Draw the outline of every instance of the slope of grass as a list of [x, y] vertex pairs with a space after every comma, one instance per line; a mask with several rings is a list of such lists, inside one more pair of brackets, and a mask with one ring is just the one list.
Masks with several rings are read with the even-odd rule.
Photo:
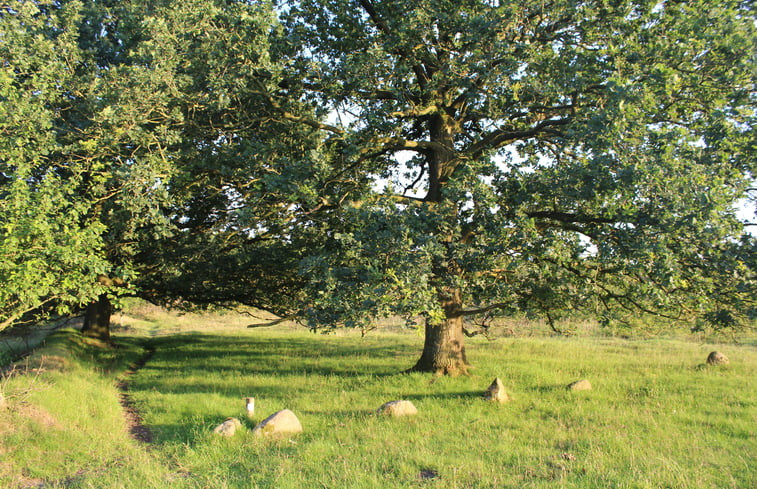
[[58, 319], [30, 325], [22, 325], [0, 331], [0, 368], [2, 368], [36, 348], [43, 344], [46, 338], [55, 331], [68, 327], [75, 329], [81, 327], [82, 321], [80, 317], [67, 317], [69, 318]]
[[52, 333], [43, 346], [0, 381], [0, 388], [6, 403], [0, 409], [0, 488], [50, 488], [91, 487], [89, 480], [97, 481], [95, 487], [145, 487], [154, 477], [164, 481], [165, 470], [129, 438], [115, 385], [116, 377], [141, 354], [141, 348], [135, 340], [123, 341], [120, 349], [115, 349], [85, 340], [74, 329]]
[[[469, 341], [469, 358], [476, 367], [470, 377], [450, 378], [398, 373], [415, 363], [423, 338], [406, 334], [324, 336], [291, 330], [265, 329], [222, 328], [223, 318], [196, 317], [190, 332], [163, 336], [157, 333], [173, 324], [170, 316], [145, 317], [143, 326], [130, 324], [132, 336], [118, 337], [124, 348], [105, 350], [75, 342], [66, 345], [77, 365], [40, 376], [43, 387], [35, 389], [22, 402], [44, 409], [54, 420], [53, 424], [14, 412], [0, 415], [11, 430], [0, 429], [0, 487], [8, 481], [48, 481], [45, 487], [102, 488], [516, 488], [749, 488], [757, 486], [755, 422], [757, 418], [757, 350], [750, 346], [701, 344], [677, 340], [630, 341], [610, 338], [509, 338]], [[148, 451], [127, 437], [113, 387], [116, 375], [139, 356], [145, 340], [157, 350], [149, 362], [131, 378], [131, 394], [153, 432], [154, 442]], [[265, 440], [250, 435], [255, 422], [284, 407], [296, 412], [306, 432], [291, 439]], [[378, 405], [393, 399], [410, 399], [420, 412], [413, 418], [387, 419], [374, 415]], [[481, 394], [496, 375], [502, 379], [513, 400], [500, 406], [482, 400]], [[245, 426], [232, 438], [220, 438], [211, 429], [230, 415], [241, 418]], [[708, 353], [716, 348], [730, 357], [730, 366], [703, 367]], [[564, 386], [580, 378], [590, 379], [593, 391], [569, 392]], [[243, 397], [256, 396], [257, 414], [254, 420], [245, 419]], [[6, 389], [20, 389], [21, 377], [6, 382]], [[61, 400], [66, 396], [82, 400], [77, 404]], [[212, 330], [202, 333], [202, 321]]]

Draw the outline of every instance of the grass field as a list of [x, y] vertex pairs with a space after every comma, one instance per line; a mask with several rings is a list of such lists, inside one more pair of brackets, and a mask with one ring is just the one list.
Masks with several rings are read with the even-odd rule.
[[[477, 367], [469, 377], [450, 378], [398, 373], [413, 364], [419, 354], [423, 338], [413, 334], [386, 333], [328, 336], [299, 331], [291, 327], [245, 329], [249, 319], [235, 316], [176, 316], [148, 309], [119, 319], [125, 328], [117, 336], [118, 350], [85, 343], [72, 331], [57, 332], [28, 363], [28, 372], [1, 381], [7, 407], [0, 409], [0, 487], [23, 488], [531, 488], [757, 488], [757, 349], [752, 345], [708, 344], [672, 339], [630, 340], [596, 337], [529, 337], [470, 340], [469, 359]], [[130, 393], [154, 437], [147, 447], [129, 438], [115, 385], [128, 365], [135, 363], [147, 346], [156, 350], [145, 366], [129, 377]], [[296, 412], [306, 431], [292, 439], [264, 440], [251, 436], [253, 423], [284, 407]], [[374, 415], [377, 406], [394, 399], [410, 399], [420, 411], [416, 417], [389, 419]], [[501, 378], [513, 400], [502, 405], [482, 401], [481, 394], [496, 376]], [[245, 426], [232, 438], [213, 435], [213, 427], [231, 415], [241, 418]], [[722, 367], [703, 367], [707, 354], [714, 349], [724, 352], [732, 362]], [[243, 396], [256, 396], [257, 420], [245, 420]], [[564, 386], [584, 377], [595, 387], [589, 392], [570, 392]], [[44, 360], [42, 373], [32, 368]]]

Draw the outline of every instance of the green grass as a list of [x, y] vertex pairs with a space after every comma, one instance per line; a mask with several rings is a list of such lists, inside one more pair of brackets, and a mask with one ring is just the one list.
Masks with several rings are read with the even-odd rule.
[[[38, 416], [7, 409], [0, 420], [13, 427], [11, 435], [0, 429], [0, 486], [43, 480], [50, 487], [97, 488], [545, 488], [751, 488], [757, 486], [757, 383], [757, 351], [753, 346], [704, 344], [677, 340], [626, 340], [607, 338], [506, 338], [469, 341], [469, 358], [476, 367], [471, 377], [450, 378], [398, 373], [415, 363], [423, 338], [410, 334], [381, 333], [362, 338], [356, 335], [325, 336], [285, 329], [243, 329], [235, 318], [233, 329], [223, 328], [224, 317], [153, 317], [126, 318], [131, 334], [118, 337], [123, 349], [101, 350], [64, 336], [71, 367], [37, 376], [38, 387], [22, 399], [28, 409], [44, 409], [56, 422], [49, 426]], [[156, 438], [148, 451], [127, 437], [113, 386], [118, 373], [139, 356], [145, 340], [157, 349], [155, 355], [131, 380], [131, 393]], [[295, 411], [306, 432], [291, 439], [263, 440], [250, 435], [254, 422], [244, 419], [244, 397], [256, 396], [257, 421], [284, 407]], [[410, 399], [420, 412], [413, 418], [387, 419], [374, 415], [378, 405], [393, 399]], [[481, 394], [496, 375], [502, 379], [513, 401], [499, 406], [482, 400]], [[228, 416], [237, 416], [246, 424], [233, 438], [219, 438], [211, 430]], [[707, 354], [717, 348], [732, 359], [727, 367], [702, 367]], [[592, 381], [593, 391], [569, 392], [564, 386], [583, 377]], [[159, 331], [178, 320], [188, 332], [163, 336]], [[21, 376], [5, 382], [5, 390], [22, 389]]]
[[[83, 339], [75, 330], [63, 330], [48, 336], [45, 346], [17, 365], [13, 373], [0, 381], [0, 390], [6, 399], [5, 407], [0, 407], [0, 487], [20, 488], [43, 487], [47, 488], [82, 487], [152, 487], [141, 483], [160, 473], [160, 463], [134, 444], [125, 430], [125, 423], [115, 384], [117, 375], [141, 355], [141, 348], [134, 339], [124, 339], [121, 348], [114, 350]], [[130, 467], [153, 465], [154, 471], [132, 471]], [[128, 484], [121, 484], [120, 479], [129, 480]]]

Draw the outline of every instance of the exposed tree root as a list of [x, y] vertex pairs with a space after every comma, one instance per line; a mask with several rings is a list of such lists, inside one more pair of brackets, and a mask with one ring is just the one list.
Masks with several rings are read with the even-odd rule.
[[416, 372], [423, 373], [432, 373], [435, 377], [446, 376], [454, 377], [463, 376], [471, 376], [469, 370], [475, 367], [467, 363], [456, 363], [452, 365], [448, 365], [440, 367], [429, 366], [420, 362], [411, 368], [404, 371], [403, 373], [412, 373]]

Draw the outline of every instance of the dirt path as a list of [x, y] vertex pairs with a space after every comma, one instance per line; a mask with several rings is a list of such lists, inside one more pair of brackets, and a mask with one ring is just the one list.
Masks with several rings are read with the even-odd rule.
[[145, 345], [145, 351], [142, 357], [126, 371], [121, 379], [117, 382], [117, 386], [120, 392], [120, 402], [122, 406], [127, 423], [128, 430], [132, 438], [141, 443], [148, 444], [153, 441], [152, 434], [148, 426], [144, 425], [143, 420], [137, 409], [133, 400], [129, 393], [129, 378], [133, 375], [147, 363], [151, 359], [155, 352], [155, 347], [149, 343]]

